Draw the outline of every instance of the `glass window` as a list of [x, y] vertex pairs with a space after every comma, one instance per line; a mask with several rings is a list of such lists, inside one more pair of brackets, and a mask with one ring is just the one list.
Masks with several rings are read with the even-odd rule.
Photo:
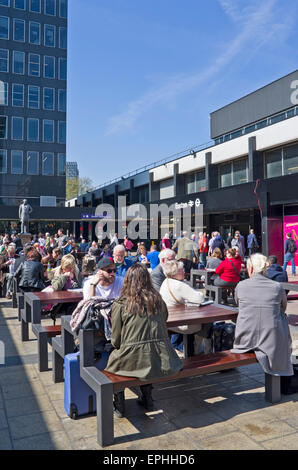
[[63, 58], [59, 58], [59, 74], [58, 78], [61, 80], [66, 80], [67, 78], [67, 59]]
[[267, 120], [267, 119], [260, 122], [256, 123], [256, 129], [260, 129], [266, 127], [267, 125]]
[[0, 4], [1, 6], [5, 6], [9, 7], [9, 0], [0, 0]]
[[28, 118], [27, 121], [27, 140], [29, 141], [38, 142], [39, 140], [39, 120], [35, 118]]
[[66, 174], [66, 158], [65, 154], [58, 154], [58, 176], [65, 176]]
[[59, 47], [63, 49], [67, 49], [67, 28], [63, 27], [60, 27], [59, 30]]
[[196, 192], [198, 192], [205, 191], [206, 187], [205, 175], [205, 171], [203, 170], [204, 171], [200, 171], [195, 174], [196, 178]]
[[52, 153], [43, 153], [42, 160], [42, 174], [44, 175], [53, 176], [54, 174], [54, 154]]
[[54, 89], [52, 88], [44, 88], [43, 91], [43, 109], [48, 110], [54, 110]]
[[298, 147], [297, 145], [285, 148], [283, 153], [284, 157], [284, 175], [286, 175], [293, 174], [298, 172]]
[[14, 17], [13, 22], [13, 38], [15, 41], [24, 42], [25, 40], [25, 21], [20, 19], [15, 19]]
[[44, 77], [47, 78], [55, 78], [55, 57], [48, 56], [44, 56]]
[[25, 0], [14, 0], [14, 8], [19, 9], [25, 10]]
[[14, 174], [22, 174], [23, 172], [23, 152], [18, 150], [16, 151], [11, 151], [11, 173]]
[[0, 173], [7, 173], [7, 151], [5, 150], [0, 150]]
[[0, 105], [5, 106], [9, 105], [8, 104], [8, 83], [1, 81], [0, 82]]
[[29, 8], [31, 12], [33, 12], [40, 13], [41, 11], [40, 0], [30, 0], [29, 3]]
[[231, 139], [232, 139], [242, 136], [242, 129], [240, 130], [238, 130], [232, 133], [231, 134]]
[[45, 9], [44, 13], [48, 15], [55, 16], [56, 14], [56, 0], [45, 0]]
[[0, 49], [0, 72], [8, 72], [9, 70], [9, 62], [8, 64], [9, 57], [9, 53], [7, 49]]
[[232, 186], [232, 167], [231, 163], [227, 163], [229, 164], [222, 165], [220, 168], [220, 187]]
[[67, 0], [59, 0], [59, 16], [62, 18], [67, 18]]
[[12, 106], [21, 107], [25, 106], [24, 105], [24, 85], [20, 84], [13, 84], [12, 87]]
[[292, 110], [288, 110], [286, 113], [286, 117], [289, 118], [294, 116], [295, 114], [295, 109], [290, 109]]
[[246, 134], [254, 131], [255, 129], [255, 124], [254, 124], [250, 126], [249, 126], [244, 129], [244, 133]]
[[30, 22], [29, 25], [29, 42], [32, 44], [40, 45], [40, 23], [34, 22]]
[[34, 151], [31, 151], [27, 152], [27, 174], [30, 175], [38, 175], [39, 173], [39, 153]]
[[58, 111], [62, 112], [66, 112], [66, 91], [65, 89], [61, 89], [59, 90], [58, 91]]
[[189, 174], [187, 175], [186, 176], [186, 194], [191, 194], [196, 192], [195, 187], [195, 174]]
[[66, 144], [66, 122], [62, 121], [59, 121], [58, 124], [58, 143], [62, 144]]
[[39, 109], [40, 92], [40, 88], [37, 86], [29, 85], [28, 88], [28, 107], [32, 109]]
[[8, 17], [0, 16], [0, 39], [9, 39], [9, 19]]
[[52, 120], [43, 120], [43, 142], [54, 142], [54, 121]]
[[160, 183], [160, 199], [164, 199], [174, 197], [174, 182], [172, 178], [164, 181], [162, 181]]
[[19, 117], [12, 117], [12, 139], [15, 140], [23, 140], [23, 118]]
[[266, 154], [265, 158], [266, 170], [266, 177], [269, 178], [278, 176], [282, 176], [282, 155], [281, 150], [277, 150]]
[[7, 116], [0, 116], [0, 139], [6, 139], [7, 137]]
[[24, 74], [25, 62], [25, 53], [23, 52], [17, 51], [13, 51], [13, 73], [18, 74]]
[[50, 47], [55, 47], [55, 31], [56, 29], [54, 25], [46, 25], [48, 24], [44, 25], [44, 45]]
[[235, 185], [245, 183], [248, 181], [247, 168], [247, 159], [239, 161], [233, 162], [233, 185]]
[[40, 75], [40, 55], [31, 53], [29, 53], [28, 56], [28, 75], [30, 76], [34, 76], [39, 77]]
[[274, 124], [279, 122], [285, 119], [286, 119], [286, 115], [285, 113], [281, 113], [281, 114], [274, 116], [271, 118], [270, 119], [270, 124]]

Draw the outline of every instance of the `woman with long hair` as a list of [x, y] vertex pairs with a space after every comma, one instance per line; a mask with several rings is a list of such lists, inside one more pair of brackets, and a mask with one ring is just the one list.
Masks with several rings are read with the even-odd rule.
[[[166, 324], [168, 313], [166, 305], [159, 294], [153, 287], [150, 275], [145, 266], [140, 263], [135, 263], [126, 273], [123, 284], [120, 297], [114, 302], [111, 315], [112, 321], [112, 332], [111, 343], [115, 348], [110, 355], [106, 370], [112, 373], [125, 376], [136, 377], [142, 380], [147, 381], [162, 377], [174, 375], [181, 369], [183, 364], [170, 344]], [[138, 402], [147, 409], [152, 409], [153, 403], [151, 392], [152, 384], [141, 386]], [[125, 413], [124, 391], [114, 394], [114, 411], [118, 417], [123, 417]]]

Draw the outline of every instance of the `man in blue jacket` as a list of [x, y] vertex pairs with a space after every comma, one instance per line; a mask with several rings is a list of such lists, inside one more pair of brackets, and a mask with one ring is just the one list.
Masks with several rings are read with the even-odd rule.
[[277, 262], [277, 257], [274, 255], [270, 255], [267, 260], [268, 262], [267, 277], [271, 279], [272, 280], [279, 282], [288, 282], [288, 277], [287, 272], [283, 270], [282, 266], [278, 265]]
[[291, 261], [292, 267], [292, 275], [294, 276], [296, 275], [295, 270], [295, 253], [297, 250], [297, 246], [296, 241], [292, 240], [292, 236], [291, 232], [286, 234], [286, 239], [284, 249], [285, 250], [284, 257], [284, 262], [283, 269], [286, 271], [289, 261]]
[[113, 252], [113, 258], [117, 269], [116, 274], [118, 276], [124, 277], [128, 269], [134, 264], [133, 261], [129, 260], [130, 259], [125, 258], [125, 248], [123, 245], [119, 244], [114, 247]]
[[251, 229], [249, 234], [247, 238], [247, 246], [249, 250], [249, 256], [250, 256], [255, 253], [259, 247], [256, 236], [253, 229]]

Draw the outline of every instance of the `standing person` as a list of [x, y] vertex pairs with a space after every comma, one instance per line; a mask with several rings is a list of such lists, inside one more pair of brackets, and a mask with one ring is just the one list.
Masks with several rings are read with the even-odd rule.
[[13, 280], [15, 268], [15, 263], [17, 256], [14, 247], [9, 246], [6, 254], [0, 256], [0, 282], [3, 287], [6, 280], [6, 298], [11, 300], [13, 289]]
[[147, 255], [147, 259], [150, 263], [150, 267], [152, 270], [156, 268], [160, 262], [159, 257], [159, 252], [156, 245], [151, 245], [149, 254], [148, 252]]
[[164, 264], [168, 261], [174, 260], [176, 256], [176, 254], [173, 250], [169, 249], [165, 249], [158, 254], [160, 262], [157, 267], [153, 269], [151, 273], [150, 272], [151, 276], [152, 283], [154, 288], [159, 292], [161, 286], [166, 277], [163, 270]]
[[161, 245], [161, 249], [171, 249], [171, 242], [169, 237], [169, 233], [165, 233], [164, 237], [162, 238]]
[[177, 249], [177, 259], [183, 261], [186, 273], [190, 273], [193, 263], [193, 255], [197, 259], [199, 259], [198, 249], [193, 241], [188, 238], [188, 233], [184, 230], [182, 239], [177, 239], [172, 248], [173, 250]]
[[253, 229], [251, 229], [249, 234], [247, 238], [247, 245], [249, 252], [249, 256], [250, 256], [256, 252], [259, 247], [256, 236]]
[[208, 243], [208, 256], [211, 256], [212, 252], [212, 246], [215, 239], [216, 235], [217, 232], [212, 232], [211, 235], [211, 237]]
[[216, 232], [216, 235], [211, 248], [211, 256], [215, 248], [219, 248], [220, 249], [222, 254], [222, 258], [224, 258], [225, 246], [224, 242], [219, 232]]
[[132, 241], [126, 236], [125, 237], [123, 243], [124, 246], [127, 252], [127, 253], [129, 257], [131, 253], [131, 249], [132, 250], [134, 245]]
[[117, 245], [119, 244], [117, 233], [116, 233], [113, 235], [110, 234], [110, 245], [112, 249]]
[[242, 247], [240, 250], [241, 257], [244, 259], [246, 251], [245, 243], [245, 239], [243, 235], [242, 236], [239, 230], [238, 230], [236, 231], [235, 232], [235, 237], [239, 235], [239, 239]]
[[[166, 305], [157, 291], [153, 288], [148, 270], [143, 265], [136, 263], [129, 270], [125, 276], [120, 298], [114, 302], [112, 309], [112, 333], [111, 342], [115, 349], [111, 352], [107, 366], [105, 370], [112, 373], [124, 376], [133, 377], [146, 381], [174, 375], [181, 369], [183, 364], [170, 344], [166, 324], [168, 313]], [[138, 403], [148, 410], [153, 409], [152, 384], [140, 386]], [[114, 411], [118, 417], [123, 417], [125, 413], [125, 399], [124, 392], [119, 392], [114, 395]]]
[[58, 247], [62, 249], [64, 253], [64, 249], [68, 246], [68, 238], [64, 233], [63, 229], [61, 227], [58, 231], [58, 237], [57, 239]]
[[245, 250], [243, 250], [243, 245], [240, 238], [240, 233], [236, 231], [233, 239], [231, 243], [233, 249], [236, 245], [239, 249], [239, 254], [243, 260], [245, 255]]
[[232, 242], [233, 237], [230, 231], [227, 235], [227, 239], [226, 242], [227, 248], [232, 248], [231, 242]]
[[206, 232], [202, 233], [201, 231], [199, 234], [198, 249], [199, 247], [200, 257], [200, 263], [202, 263], [206, 268], [207, 261], [207, 257], [208, 249]]
[[291, 262], [292, 266], [292, 275], [296, 277], [295, 264], [295, 254], [297, 250], [297, 246], [296, 242], [292, 239], [292, 235], [291, 233], [287, 233], [286, 235], [286, 239], [284, 249], [284, 261], [283, 270], [286, 271], [289, 261]]

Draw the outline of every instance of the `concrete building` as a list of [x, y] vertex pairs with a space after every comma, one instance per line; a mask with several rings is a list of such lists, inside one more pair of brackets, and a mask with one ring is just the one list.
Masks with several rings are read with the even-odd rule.
[[79, 171], [77, 162], [66, 162], [66, 177], [69, 178], [78, 178], [79, 176]]

